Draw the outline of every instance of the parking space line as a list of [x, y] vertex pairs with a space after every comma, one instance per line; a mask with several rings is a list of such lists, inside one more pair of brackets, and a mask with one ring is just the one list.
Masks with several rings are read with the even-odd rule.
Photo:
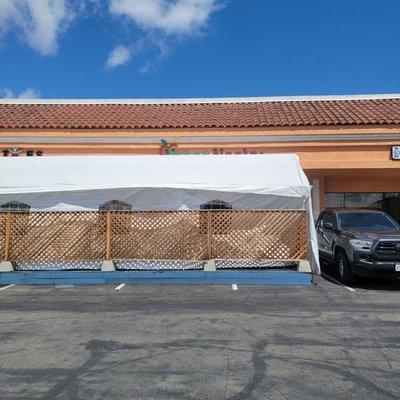
[[4, 287], [2, 287], [1, 286], [0, 291], [3, 290], [10, 288], [14, 286], [15, 286], [15, 284], [11, 284]]
[[352, 292], [356, 292], [355, 288], [349, 287], [345, 285], [339, 281], [324, 273], [321, 273], [322, 276], [327, 279], [334, 283], [335, 283], [343, 287], [349, 291]]
[[126, 284], [127, 283], [123, 283], [121, 284], [115, 288], [115, 290], [119, 290], [123, 288]]

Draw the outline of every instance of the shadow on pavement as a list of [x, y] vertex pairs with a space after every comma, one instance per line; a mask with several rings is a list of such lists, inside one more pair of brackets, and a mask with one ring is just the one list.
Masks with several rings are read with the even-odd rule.
[[[351, 286], [356, 289], [373, 290], [398, 291], [400, 291], [400, 278], [375, 278], [357, 277], [356, 282]], [[321, 262], [321, 272], [327, 276], [323, 277], [324, 279], [328, 280], [333, 283], [337, 283], [328, 278], [333, 278], [334, 280], [339, 281], [339, 277], [335, 265], [326, 263], [327, 262]]]

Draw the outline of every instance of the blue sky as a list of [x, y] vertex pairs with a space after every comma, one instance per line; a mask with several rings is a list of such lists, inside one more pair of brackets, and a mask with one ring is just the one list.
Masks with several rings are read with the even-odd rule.
[[117, 0], [0, 0], [0, 97], [87, 98], [149, 98], [257, 96], [388, 93], [400, 92], [400, 0]]

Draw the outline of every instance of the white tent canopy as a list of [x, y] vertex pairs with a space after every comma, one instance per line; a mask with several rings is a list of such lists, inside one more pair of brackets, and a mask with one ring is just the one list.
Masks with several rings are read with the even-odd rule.
[[9, 157], [0, 159], [0, 202], [12, 200], [28, 202], [33, 209], [58, 210], [61, 206], [72, 210], [81, 209], [96, 210], [103, 201], [116, 199], [131, 203], [134, 209], [141, 210], [148, 209], [175, 210], [185, 205], [190, 209], [199, 209], [200, 204], [217, 198], [230, 203], [237, 209], [266, 208], [304, 208], [309, 196], [309, 183], [300, 165], [296, 155], [286, 154], [275, 155], [223, 155], [141, 156], [84, 156], [48, 157]]
[[8, 202], [15, 201], [29, 204], [32, 210], [55, 211], [98, 210], [100, 205], [111, 200], [118, 200], [131, 204], [133, 210], [157, 210], [200, 209], [201, 204], [214, 200], [224, 201], [232, 205], [233, 209], [303, 209], [309, 211], [310, 235], [316, 265], [318, 265], [315, 232], [312, 215], [309, 183], [299, 163], [298, 157], [293, 154], [275, 154], [271, 155], [200, 155], [150, 156], [71, 156], [49, 157], [5, 157], [0, 159], [0, 205]]

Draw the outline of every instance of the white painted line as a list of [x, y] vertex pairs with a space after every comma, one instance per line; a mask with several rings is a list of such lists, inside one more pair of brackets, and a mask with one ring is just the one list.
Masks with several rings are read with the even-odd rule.
[[2, 287], [1, 286], [0, 291], [2, 290], [6, 290], [4, 289], [10, 288], [14, 286], [15, 286], [15, 284], [11, 284], [4, 287]]
[[123, 288], [123, 287], [127, 284], [123, 283], [121, 284], [115, 288], [115, 290], [119, 290]]
[[238, 290], [238, 288], [237, 284], [232, 284], [232, 290]]
[[339, 281], [326, 274], [322, 273], [321, 274], [322, 276], [335, 283], [339, 285], [352, 292], [356, 292], [357, 291], [353, 288], [346, 286]]

